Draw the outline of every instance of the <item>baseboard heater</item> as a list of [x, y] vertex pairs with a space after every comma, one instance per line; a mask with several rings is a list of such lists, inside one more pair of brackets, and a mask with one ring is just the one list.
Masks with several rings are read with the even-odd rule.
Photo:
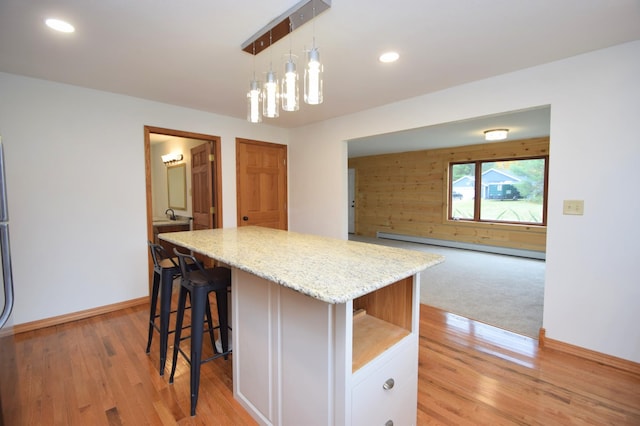
[[389, 239], [394, 240], [418, 243], [446, 247], [486, 252], [537, 259], [546, 260], [546, 253], [540, 251], [521, 249], [501, 247], [480, 244], [468, 243], [428, 238], [423, 237], [389, 233], [383, 232], [376, 232], [377, 238]]

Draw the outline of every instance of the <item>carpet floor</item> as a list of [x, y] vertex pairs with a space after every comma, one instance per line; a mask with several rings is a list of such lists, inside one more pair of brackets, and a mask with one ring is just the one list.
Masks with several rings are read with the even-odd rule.
[[537, 339], [542, 326], [545, 262], [541, 260], [407, 242], [370, 237], [350, 236], [350, 240], [359, 241], [439, 254], [445, 256], [444, 262], [422, 272], [420, 279], [421, 284], [420, 297], [422, 303], [481, 322]]

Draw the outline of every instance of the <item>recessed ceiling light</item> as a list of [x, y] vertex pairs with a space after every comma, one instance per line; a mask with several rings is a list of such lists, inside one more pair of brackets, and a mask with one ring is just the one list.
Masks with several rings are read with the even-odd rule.
[[58, 19], [50, 18], [45, 20], [46, 25], [51, 28], [57, 31], [67, 33], [72, 33], [76, 30], [71, 24], [65, 21], [60, 20]]
[[397, 61], [399, 58], [399, 54], [396, 52], [390, 51], [392, 52], [386, 52], [379, 56], [379, 61], [385, 63], [389, 63]]

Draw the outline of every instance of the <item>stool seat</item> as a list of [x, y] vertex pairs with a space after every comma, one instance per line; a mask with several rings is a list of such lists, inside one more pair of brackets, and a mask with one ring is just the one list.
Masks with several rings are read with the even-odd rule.
[[[176, 371], [178, 352], [186, 359], [190, 366], [191, 416], [195, 415], [199, 391], [200, 373], [200, 367], [202, 363], [221, 357], [227, 359], [231, 351], [229, 347], [228, 304], [228, 294], [231, 284], [231, 269], [224, 267], [205, 268], [198, 262], [196, 268], [188, 269], [188, 263], [196, 261], [193, 256], [181, 253], [174, 249], [174, 253], [178, 256], [182, 277], [177, 309], [175, 339], [173, 354], [173, 360], [169, 383], [173, 383], [174, 375]], [[205, 312], [210, 309], [209, 296], [210, 292], [215, 292], [219, 326], [213, 328], [210, 314], [208, 321], [209, 327], [207, 331], [203, 329]], [[191, 336], [182, 337], [182, 332], [186, 297], [189, 293], [191, 300]], [[205, 331], [209, 332], [214, 355], [202, 361], [202, 338]], [[190, 355], [185, 354], [180, 348], [180, 341], [188, 338], [191, 338]], [[221, 343], [221, 351], [217, 349], [213, 332], [214, 328], [218, 330]]]
[[190, 285], [195, 286], [199, 285], [204, 286], [209, 286], [211, 290], [221, 289], [226, 290], [230, 284], [231, 278], [231, 271], [229, 268], [221, 267], [216, 267], [212, 268], [208, 268], [203, 270], [198, 270], [192, 271], [189, 275]]

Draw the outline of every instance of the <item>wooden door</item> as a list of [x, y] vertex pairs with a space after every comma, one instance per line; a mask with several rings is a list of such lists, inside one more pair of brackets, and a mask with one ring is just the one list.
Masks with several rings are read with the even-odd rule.
[[256, 225], [278, 229], [287, 230], [288, 226], [287, 201], [287, 168], [286, 164], [287, 152], [287, 145], [277, 144], [241, 139], [236, 139], [237, 179], [237, 202], [238, 226]]
[[191, 149], [191, 167], [192, 201], [193, 230], [206, 229], [214, 228], [214, 214], [215, 210], [214, 205], [214, 195], [213, 188], [215, 187], [212, 176], [212, 165], [213, 159], [211, 142], [206, 142]]

